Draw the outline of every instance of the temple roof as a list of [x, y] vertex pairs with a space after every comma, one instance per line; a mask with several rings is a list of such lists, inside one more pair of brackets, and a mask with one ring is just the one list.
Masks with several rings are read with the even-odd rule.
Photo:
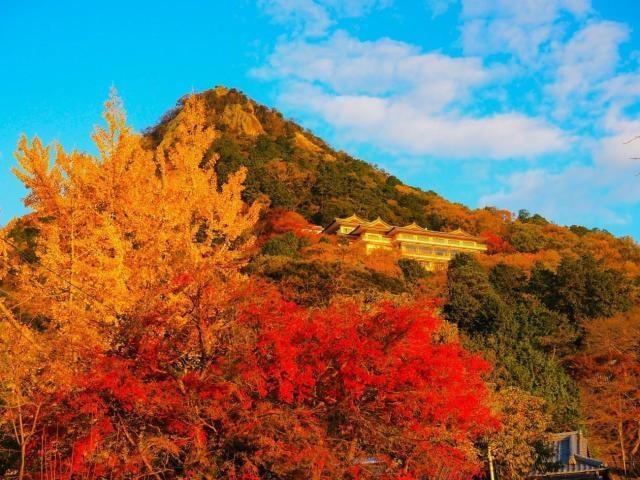
[[342, 218], [335, 218], [333, 222], [323, 229], [323, 233], [331, 234], [337, 232], [341, 226], [345, 225], [354, 227], [350, 234], [357, 235], [366, 232], [374, 232], [392, 236], [399, 233], [405, 233], [425, 235], [444, 238], [459, 239], [466, 239], [484, 243], [483, 239], [473, 235], [459, 228], [455, 230], [448, 232], [435, 231], [420, 227], [417, 223], [413, 222], [411, 224], [403, 226], [396, 226], [388, 224], [379, 217], [372, 221], [366, 220], [354, 214], [350, 216]]
[[334, 221], [344, 224], [347, 223], [354, 223], [359, 224], [368, 223], [369, 221], [358, 216], [355, 213], [351, 215], [351, 216], [343, 218], [336, 218]]
[[482, 242], [485, 241], [481, 238], [473, 235], [459, 228], [449, 232], [445, 232], [429, 230], [428, 231], [430, 235], [448, 238], [454, 238], [459, 239], [462, 237], [471, 240]]
[[360, 225], [369, 223], [369, 221], [358, 216], [354, 212], [354, 214], [348, 217], [341, 218], [337, 217], [328, 225], [324, 228], [323, 233], [333, 233], [337, 231], [340, 226], [344, 225], [356, 227]]
[[394, 235], [397, 233], [413, 233], [426, 234], [427, 230], [421, 227], [413, 221], [411, 224], [404, 226], [395, 226], [389, 231], [389, 235]]
[[380, 228], [389, 230], [394, 227], [393, 226], [388, 224], [385, 222], [379, 217], [375, 218], [377, 219], [362, 225], [368, 228]]
[[[532, 473], [528, 478], [534, 479], [556, 478], [560, 477], [565, 478], [587, 478], [581, 475], [592, 473], [600, 473], [606, 470], [606, 466], [603, 461], [590, 457], [587, 439], [584, 436], [580, 431], [571, 431], [552, 434], [550, 440], [553, 452], [553, 460], [555, 467], [551, 471], [543, 473], [539, 472]], [[593, 476], [593, 478], [604, 478], [602, 477]]]
[[386, 233], [393, 229], [393, 226], [388, 224], [379, 217], [374, 220], [370, 222], [364, 223], [355, 228], [352, 234], [358, 234], [363, 232], [372, 231], [382, 233]]

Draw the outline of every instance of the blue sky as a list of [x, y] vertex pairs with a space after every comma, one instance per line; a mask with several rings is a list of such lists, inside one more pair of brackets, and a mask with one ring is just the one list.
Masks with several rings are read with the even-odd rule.
[[516, 211], [523, 207], [562, 224], [578, 223], [640, 238], [640, 159], [640, 141], [624, 144], [640, 132], [640, 13], [638, 0], [341, 0], [131, 1], [90, 2], [72, 1], [27, 2], [0, 0], [0, 224], [25, 211], [20, 201], [25, 193], [9, 171], [19, 134], [38, 135], [46, 142], [58, 141], [68, 148], [92, 149], [89, 138], [111, 86], [116, 86], [125, 102], [131, 123], [140, 130], [152, 124], [184, 94], [222, 84], [239, 88], [258, 101], [277, 107], [339, 148], [379, 165], [408, 183], [439, 192], [446, 197], [473, 206], [494, 205]]

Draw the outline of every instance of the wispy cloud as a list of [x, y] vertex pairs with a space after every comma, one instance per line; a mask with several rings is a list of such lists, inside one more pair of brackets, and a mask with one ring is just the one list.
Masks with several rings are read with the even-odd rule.
[[617, 22], [603, 21], [597, 21], [588, 23], [580, 29], [564, 44], [556, 46], [552, 55], [556, 72], [552, 82], [545, 88], [554, 99], [557, 113], [563, 116], [569, 115], [573, 109], [577, 107], [584, 111], [589, 111], [588, 107], [602, 103], [602, 83], [613, 76], [619, 64], [620, 59], [619, 52], [620, 45], [628, 39], [628, 27]]
[[299, 40], [279, 44], [269, 57], [266, 67], [256, 72], [268, 78], [280, 80], [296, 80], [320, 85], [337, 94], [356, 93], [382, 96], [414, 94], [418, 90], [427, 101], [435, 104], [430, 109], [440, 109], [444, 106], [467, 96], [472, 87], [486, 84], [492, 75], [491, 71], [485, 68], [480, 58], [467, 57], [455, 58], [435, 52], [422, 53], [418, 47], [407, 43], [384, 38], [374, 41], [361, 41], [342, 31], [338, 31], [325, 40], [314, 42]]
[[502, 185], [499, 190], [480, 199], [479, 205], [499, 205], [516, 210], [524, 205], [534, 210], [564, 223], [582, 222], [589, 225], [595, 225], [598, 221], [627, 226], [634, 219], [616, 212], [621, 205], [632, 205], [640, 203], [640, 188], [637, 175], [640, 170], [640, 161], [636, 160], [640, 151], [640, 142], [627, 142], [640, 132], [640, 120], [633, 120], [611, 113], [605, 122], [608, 132], [604, 137], [591, 140], [590, 149], [593, 155], [590, 163], [583, 165], [570, 165], [552, 169], [533, 168], [528, 170], [513, 173], [502, 178]]
[[561, 130], [542, 119], [508, 111], [486, 115], [472, 115], [466, 112], [475, 91], [495, 82], [498, 72], [484, 66], [482, 60], [476, 57], [454, 57], [435, 52], [424, 53], [416, 46], [393, 40], [361, 41], [343, 32], [337, 32], [325, 40], [311, 43], [306, 40], [297, 40], [278, 45], [269, 59], [266, 67], [256, 71], [257, 75], [282, 82], [281, 99], [289, 108], [302, 113], [317, 115], [330, 125], [347, 132], [351, 140], [374, 144], [382, 148], [415, 155], [437, 155], [459, 158], [484, 156], [494, 159], [529, 157], [566, 148], [566, 137]]
[[492, 1], [480, 0], [463, 0], [461, 32], [464, 50], [467, 54], [482, 55], [506, 54], [515, 56], [518, 60], [530, 65], [539, 60], [540, 55], [550, 48], [551, 44], [562, 39], [566, 26], [562, 21], [566, 16], [582, 18], [591, 10], [590, 0], [496, 0]]
[[277, 22], [288, 25], [294, 36], [315, 37], [324, 35], [339, 18], [359, 17], [375, 8], [388, 6], [389, 0], [260, 0], [260, 3], [266, 12]]
[[549, 125], [544, 121], [516, 113], [497, 114], [478, 118], [470, 116], [438, 114], [431, 114], [411, 97], [398, 97], [386, 98], [364, 95], [331, 95], [320, 89], [304, 84], [290, 84], [280, 100], [293, 110], [303, 108], [306, 113], [314, 114], [335, 127], [343, 138], [370, 144], [400, 154], [423, 155], [436, 155], [453, 159], [482, 157], [492, 159], [506, 159], [516, 157], [529, 157], [553, 151], [560, 151], [567, 148], [568, 142], [562, 131]]
[[[367, 15], [383, 4], [375, 1], [354, 1], [349, 8], [332, 1], [286, 2], [273, 0], [274, 15], [300, 16], [317, 7], [317, 29], [307, 20], [303, 29], [292, 22], [292, 33], [278, 42], [262, 67], [252, 73], [274, 83], [279, 93], [279, 103], [299, 117], [308, 117], [332, 127], [335, 137], [351, 143], [378, 147], [416, 165], [422, 162], [454, 162], [468, 159], [484, 171], [494, 191], [479, 198], [480, 204], [494, 204], [514, 209], [525, 207], [564, 222], [574, 217], [592, 225], [599, 219], [613, 225], [630, 221], [621, 206], [640, 204], [640, 190], [637, 186], [640, 162], [629, 158], [640, 155], [640, 142], [626, 146], [623, 141], [640, 133], [640, 69], [637, 52], [623, 59], [620, 52], [632, 34], [628, 24], [602, 19], [589, 0], [424, 0], [424, 22], [432, 21], [455, 5], [458, 13], [459, 42], [434, 50], [396, 38], [359, 39], [354, 33], [340, 30], [340, 18]], [[527, 159], [527, 162], [502, 163], [496, 168], [495, 160]], [[460, 176], [474, 170], [460, 169]]]

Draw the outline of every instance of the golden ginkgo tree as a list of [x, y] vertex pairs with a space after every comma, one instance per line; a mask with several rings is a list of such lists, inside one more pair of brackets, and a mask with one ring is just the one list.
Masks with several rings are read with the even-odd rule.
[[[258, 216], [259, 205], [246, 206], [241, 197], [245, 173], [242, 169], [231, 175], [225, 184], [219, 184], [214, 167], [216, 158], [208, 158], [208, 169], [200, 167], [217, 133], [205, 125], [203, 100], [195, 96], [186, 99], [180, 112], [173, 120], [166, 138], [153, 150], [144, 146], [144, 139], [127, 125], [120, 99], [112, 94], [105, 107], [106, 127], [97, 127], [93, 135], [98, 154], [65, 151], [61, 146], [44, 146], [39, 139], [20, 138], [16, 155], [19, 167], [14, 170], [29, 192], [24, 204], [32, 210], [27, 217], [10, 223], [1, 233], [0, 270], [0, 427], [21, 458], [19, 478], [24, 476], [25, 446], [41, 418], [40, 410], [50, 385], [63, 392], [65, 380], [82, 371], [87, 352], [117, 348], [117, 332], [139, 315], [161, 306], [177, 325], [191, 322], [203, 348], [212, 337], [200, 323], [204, 314], [193, 305], [203, 290], [222, 303], [226, 290], [220, 286], [237, 278], [252, 239], [250, 232]], [[26, 227], [35, 233], [27, 256], [25, 245], [16, 240], [15, 232]], [[172, 291], [172, 282], [188, 273], [192, 290]]]
[[25, 204], [33, 210], [30, 220], [38, 232], [35, 251], [39, 262], [17, 265], [12, 280], [16, 285], [17, 301], [29, 299], [30, 313], [53, 319], [65, 328], [80, 324], [84, 328], [115, 321], [117, 317], [134, 314], [141, 305], [146, 309], [157, 294], [158, 288], [182, 271], [212, 276], [237, 272], [238, 262], [250, 238], [244, 236], [257, 219], [258, 206], [247, 207], [240, 198], [245, 173], [242, 169], [232, 175], [224, 185], [219, 185], [214, 168], [215, 158], [204, 170], [200, 165], [217, 133], [204, 122], [205, 108], [203, 102], [195, 96], [186, 100], [182, 110], [172, 122], [169, 133], [155, 150], [143, 148], [142, 137], [128, 128], [120, 100], [114, 95], [107, 101], [105, 114], [106, 128], [96, 128], [93, 138], [98, 149], [98, 155], [75, 152], [68, 153], [58, 146], [52, 151], [36, 138], [32, 141], [21, 138], [16, 156], [20, 166], [14, 171], [30, 192]]

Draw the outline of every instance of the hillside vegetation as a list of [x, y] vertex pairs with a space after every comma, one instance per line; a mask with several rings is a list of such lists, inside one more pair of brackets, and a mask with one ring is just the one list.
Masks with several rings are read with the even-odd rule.
[[[524, 210], [515, 215], [497, 208], [472, 209], [405, 184], [376, 167], [334, 149], [275, 110], [259, 105], [236, 90], [219, 87], [181, 100], [158, 124], [139, 135], [129, 129], [117, 97], [107, 103], [107, 127], [95, 132], [99, 156], [57, 150], [54, 155], [37, 140], [19, 142], [17, 174], [29, 191], [30, 214], [9, 223], [2, 232], [0, 275], [0, 447], [0, 474], [21, 478], [104, 478], [112, 471], [120, 478], [285, 479], [466, 479], [485, 474], [490, 449], [499, 478], [521, 478], [531, 470], [549, 468], [545, 440], [549, 431], [585, 428], [601, 455], [627, 462], [640, 458], [640, 347], [639, 324], [640, 249], [634, 240], [579, 226], [563, 227]], [[352, 213], [401, 225], [413, 222], [438, 231], [460, 228], [487, 240], [488, 255], [457, 255], [446, 272], [427, 272], [418, 263], [385, 251], [366, 255], [362, 246], [308, 228]]]
[[[243, 165], [248, 169], [243, 197], [250, 202], [259, 198], [268, 200], [271, 208], [298, 212], [313, 224], [326, 225], [338, 216], [347, 216], [355, 213], [364, 218], [374, 219], [379, 216], [390, 224], [402, 225], [414, 222], [433, 230], [450, 230], [461, 228], [473, 234], [486, 236], [493, 253], [511, 254], [510, 262], [532, 263], [538, 260], [558, 262], [560, 257], [552, 252], [592, 253], [596, 257], [635, 276], [639, 275], [640, 249], [631, 238], [617, 238], [602, 229], [590, 229], [576, 225], [566, 228], [555, 225], [540, 216], [523, 210], [516, 216], [498, 206], [474, 210], [446, 200], [433, 191], [426, 191], [404, 184], [395, 177], [368, 163], [336, 150], [274, 109], [258, 104], [237, 90], [218, 87], [199, 94], [207, 106], [206, 123], [220, 132], [203, 160], [203, 167], [216, 156], [215, 169], [222, 181]], [[174, 109], [168, 112], [159, 123], [145, 132], [150, 147], [155, 147], [173, 127], [182, 101]]]

